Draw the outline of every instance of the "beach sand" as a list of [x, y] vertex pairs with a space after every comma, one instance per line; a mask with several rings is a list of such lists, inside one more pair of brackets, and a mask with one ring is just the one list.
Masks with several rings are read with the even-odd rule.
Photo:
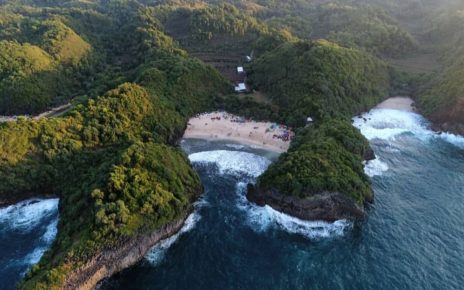
[[234, 115], [222, 112], [213, 112], [199, 115], [189, 120], [186, 132], [185, 131], [184, 138], [189, 139], [189, 138], [215, 140], [228, 140], [247, 145], [253, 146], [267, 150], [282, 153], [288, 150], [290, 142], [294, 135], [292, 131], [284, 126], [279, 126], [269, 122], [258, 122], [247, 120]]
[[413, 107], [414, 102], [411, 98], [407, 97], [392, 97], [390, 98], [389, 98], [383, 102], [376, 106], [376, 108], [381, 109], [391, 109], [405, 111], [411, 112], [415, 112], [417, 110]]

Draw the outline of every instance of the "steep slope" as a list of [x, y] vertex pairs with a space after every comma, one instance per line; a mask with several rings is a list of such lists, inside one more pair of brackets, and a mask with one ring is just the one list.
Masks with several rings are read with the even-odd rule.
[[[69, 113], [59, 118], [34, 120], [21, 118], [16, 122], [0, 123], [0, 205], [8, 204], [33, 196], [60, 196], [60, 218], [57, 237], [51, 248], [24, 278], [19, 288], [28, 289], [93, 288], [98, 281], [138, 261], [154, 243], [176, 232], [182, 225], [202, 189], [199, 179], [185, 155], [175, 146], [184, 131], [188, 117], [213, 107], [215, 97], [229, 91], [230, 87], [217, 71], [195, 59], [187, 57], [185, 52], [175, 47], [173, 40], [160, 31], [151, 15], [144, 15], [142, 10], [124, 5], [118, 8], [103, 5], [101, 9], [106, 16], [88, 11], [59, 9], [53, 11], [66, 16], [66, 22], [88, 36], [98, 53], [96, 64], [102, 67], [93, 69], [93, 64], [84, 70], [70, 71], [73, 77], [81, 78], [95, 93], [111, 85], [117, 87], [97, 97], [89, 96], [81, 99]], [[33, 45], [4, 40], [4, 54], [21, 52], [26, 60], [14, 66], [14, 62], [5, 62], [2, 77], [9, 78], [19, 74], [27, 85], [34, 84], [29, 80], [35, 73], [73, 66], [87, 46], [76, 40], [75, 35], [64, 27], [65, 34], [55, 33], [55, 28], [63, 28], [53, 16], [48, 19], [32, 19], [33, 23], [44, 27], [35, 29], [14, 31], [14, 38], [26, 37]], [[111, 27], [100, 27], [88, 22], [89, 18], [96, 23], [110, 18]], [[39, 92], [55, 87], [45, 83]], [[125, 15], [131, 20], [117, 19], [118, 15]], [[116, 50], [111, 49], [120, 42], [125, 43]], [[125, 30], [125, 35], [111, 35]], [[105, 41], [115, 36], [112, 44]], [[120, 84], [129, 79], [133, 82]], [[102, 75], [98, 70], [106, 70]]]
[[432, 77], [431, 81], [424, 85], [422, 89], [418, 94], [417, 102], [420, 109], [435, 125], [437, 130], [449, 131], [460, 134], [464, 134], [464, 86], [462, 80], [464, 76], [464, 33], [463, 17], [464, 5], [459, 8], [454, 10], [453, 12], [447, 11], [436, 19], [436, 29], [430, 32], [437, 42], [445, 43], [446, 45], [442, 47], [444, 69], [435, 76]]
[[282, 121], [293, 126], [300, 126], [304, 125], [308, 116], [320, 120], [330, 117], [349, 117], [373, 107], [388, 93], [389, 83], [389, 73], [387, 65], [373, 56], [357, 50], [345, 48], [326, 41], [310, 42], [288, 43], [264, 54], [252, 64], [249, 79], [254, 86], [267, 93], [272, 101], [280, 107], [280, 114]]
[[[101, 97], [79, 106], [63, 118], [36, 121], [28, 120], [3, 124], [0, 129], [2, 147], [0, 173], [2, 203], [7, 203], [30, 196], [43, 195], [60, 196], [60, 219], [58, 236], [51, 249], [27, 276], [21, 287], [25, 289], [45, 287], [45, 288], [76, 287], [99, 282], [92, 280], [102, 267], [121, 262], [126, 256], [116, 255], [120, 250], [130, 252], [139, 246], [135, 241], [153, 235], [159, 238], [150, 238], [143, 248], [145, 252], [160, 238], [178, 230], [195, 200], [201, 192], [201, 184], [185, 155], [178, 149], [172, 146], [182, 135], [188, 116], [208, 107], [204, 102], [188, 111], [175, 109], [175, 99], [191, 98], [188, 104], [193, 104], [206, 95], [208, 99], [220, 92], [223, 82], [219, 75], [214, 79], [209, 69], [196, 70], [201, 67], [198, 63], [188, 71], [184, 71], [174, 79], [150, 81], [145, 77], [143, 82], [153, 93], [136, 84], [124, 84]], [[211, 85], [196, 85], [197, 89], [190, 87], [190, 80], [209, 78]], [[189, 60], [172, 58], [170, 68], [187, 64]], [[107, 257], [105, 264], [93, 265], [100, 255]], [[143, 250], [133, 257], [130, 264], [143, 257]], [[166, 86], [160, 93], [154, 93], [155, 87]], [[110, 276], [121, 267], [105, 274]], [[125, 248], [130, 243], [134, 248]], [[197, 74], [205, 74], [197, 78]]]
[[0, 114], [33, 114], [43, 111], [49, 106], [67, 101], [78, 85], [70, 76], [90, 53], [90, 45], [81, 38], [71, 29], [65, 25], [58, 19], [38, 20], [34, 18], [24, 17], [18, 14], [10, 13], [6, 10], [2, 16], [4, 20], [0, 22], [0, 52], [1, 56], [0, 73]]
[[[12, 53], [22, 52], [24, 60], [15, 67], [5, 61], [3, 79], [17, 75], [25, 85], [39, 85], [33, 96], [45, 94], [43, 106], [59, 92], [67, 100], [74, 91], [67, 86], [67, 79], [77, 80], [76, 91], [83, 94], [67, 114], [59, 118], [34, 120], [21, 118], [16, 122], [0, 124], [0, 204], [6, 204], [37, 195], [60, 196], [60, 218], [57, 237], [52, 247], [31, 270], [20, 285], [22, 289], [92, 288], [99, 280], [137, 262], [154, 243], [178, 230], [201, 190], [201, 185], [187, 158], [176, 146], [189, 117], [203, 111], [224, 108], [240, 113], [285, 122], [300, 130], [290, 153], [283, 155], [260, 179], [256, 188], [250, 188], [250, 200], [280, 208], [269, 197], [289, 198], [296, 204], [316, 195], [322, 196], [323, 205], [335, 205], [334, 210], [321, 213], [306, 209], [310, 216], [280, 209], [303, 218], [363, 218], [362, 203], [372, 201], [369, 181], [362, 171], [362, 158], [373, 158], [365, 139], [349, 124], [349, 118], [360, 111], [367, 110], [385, 96], [389, 87], [389, 72], [386, 65], [371, 54], [325, 41], [300, 41], [287, 31], [273, 28], [230, 4], [210, 5], [196, 1], [164, 1], [172, 4], [162, 5], [148, 1], [48, 1], [32, 0], [23, 2], [33, 6], [7, 6], [16, 12], [4, 17], [2, 37], [5, 48], [1, 50], [8, 59], [22, 59]], [[254, 49], [255, 58], [248, 68], [251, 85], [269, 95], [269, 104], [259, 104], [250, 99], [228, 96], [232, 88], [214, 68], [187, 56], [189, 52], [207, 61], [211, 54], [236, 55], [240, 57]], [[42, 78], [31, 80], [46, 73], [58, 78], [53, 83], [64, 87], [59, 89]], [[308, 115], [316, 119], [313, 127], [304, 128]]]
[[289, 152], [284, 154], [259, 178], [255, 187], [249, 185], [248, 199], [260, 205], [267, 204], [280, 211], [302, 219], [334, 221], [341, 219], [359, 220], [365, 217], [363, 205], [367, 203], [373, 202], [373, 194], [369, 178], [365, 175], [362, 163], [363, 159], [373, 159], [374, 155], [367, 141], [356, 128], [346, 121], [332, 119], [297, 132], [297, 139], [293, 142]]
[[255, 187], [249, 186], [248, 199], [261, 205], [268, 204], [276, 209], [301, 218], [312, 220], [362, 219], [364, 215], [363, 205], [374, 200], [368, 177], [364, 174], [362, 160], [375, 158], [366, 139], [349, 123], [350, 117], [375, 105], [387, 94], [389, 86], [389, 75], [387, 66], [379, 60], [362, 52], [345, 48], [323, 41], [313, 43], [285, 44], [270, 52], [263, 55], [253, 64], [251, 78], [255, 86], [267, 92], [272, 100], [279, 105], [281, 111], [279, 115], [289, 124], [302, 128], [305, 124], [309, 115], [317, 122], [297, 131], [297, 136], [289, 152], [281, 156], [259, 179]]
[[21, 44], [11, 41], [0, 41], [0, 114], [34, 113], [38, 112], [47, 107], [58, 94], [66, 92], [66, 88], [69, 82], [61, 76], [56, 68], [56, 64], [51, 56], [40, 48], [29, 44]]

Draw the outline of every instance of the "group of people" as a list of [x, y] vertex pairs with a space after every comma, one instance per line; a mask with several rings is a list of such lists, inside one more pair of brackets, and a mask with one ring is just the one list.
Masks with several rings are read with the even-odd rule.
[[287, 142], [291, 141], [294, 137], [294, 134], [292, 133], [291, 128], [287, 127], [288, 126], [282, 125], [272, 124], [271, 127], [266, 130], [266, 133], [273, 132], [277, 129], [279, 130], [279, 134], [273, 134], [273, 139], [280, 139], [286, 142]]
[[[283, 125], [273, 123], [265, 130], [265, 134], [273, 134], [272, 139], [279, 139], [285, 142], [291, 141], [295, 137], [290, 127]], [[194, 117], [198, 118], [205, 117], [213, 121], [228, 120], [233, 123], [244, 123], [253, 122], [253, 120], [223, 112], [215, 112], [213, 113], [209, 113], [199, 114]], [[253, 127], [254, 130], [259, 130], [259, 127]], [[250, 131], [250, 135], [254, 134]]]
[[278, 135], [279, 134], [274, 134], [273, 137], [273, 139], [278, 138], [276, 139], [280, 139], [286, 142], [287, 142], [291, 141], [294, 137], [295, 136], [291, 135], [289, 131], [284, 131], [282, 134]]

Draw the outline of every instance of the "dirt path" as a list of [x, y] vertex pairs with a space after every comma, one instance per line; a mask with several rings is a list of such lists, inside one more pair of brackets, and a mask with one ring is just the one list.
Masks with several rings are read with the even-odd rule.
[[13, 116], [0, 116], [0, 122], [4, 122], [15, 121], [19, 118], [17, 117], [23, 117], [35, 119], [40, 119], [46, 117], [52, 117], [57, 116], [61, 114], [70, 108], [71, 108], [72, 104], [68, 103], [51, 109], [38, 115], [32, 117], [27, 115]]

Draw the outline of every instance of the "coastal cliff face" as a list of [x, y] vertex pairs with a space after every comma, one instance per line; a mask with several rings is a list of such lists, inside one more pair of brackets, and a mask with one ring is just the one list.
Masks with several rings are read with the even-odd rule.
[[188, 215], [188, 213], [178, 219], [171, 222], [149, 234], [139, 235], [124, 242], [121, 247], [110, 250], [104, 251], [94, 256], [89, 262], [68, 274], [62, 288], [60, 289], [76, 289], [83, 290], [94, 289], [100, 281], [113, 275], [118, 272], [135, 264], [142, 259], [155, 244], [177, 233], [182, 227]]
[[436, 131], [450, 132], [455, 134], [464, 135], [464, 99], [458, 101], [451, 109], [442, 111], [435, 112], [427, 116], [432, 122], [432, 128]]
[[362, 220], [365, 216], [365, 209], [351, 199], [340, 193], [334, 193], [326, 192], [309, 196], [302, 199], [284, 194], [274, 189], [263, 190], [257, 189], [252, 185], [248, 185], [247, 199], [261, 206], [269, 205], [276, 210], [304, 220], [321, 220], [331, 222], [342, 219], [353, 220]]
[[255, 186], [249, 185], [247, 199], [261, 206], [268, 205], [277, 210], [305, 220], [318, 220], [333, 221], [341, 219], [359, 220], [364, 218], [364, 204], [373, 202], [373, 193], [371, 186], [370, 179], [365, 175], [362, 161], [375, 159], [375, 155], [368, 142], [361, 134], [358, 129], [354, 128], [349, 122], [341, 120], [329, 120], [304, 129], [299, 131], [288, 153], [282, 154], [277, 162], [271, 165], [264, 174], [259, 177]]

